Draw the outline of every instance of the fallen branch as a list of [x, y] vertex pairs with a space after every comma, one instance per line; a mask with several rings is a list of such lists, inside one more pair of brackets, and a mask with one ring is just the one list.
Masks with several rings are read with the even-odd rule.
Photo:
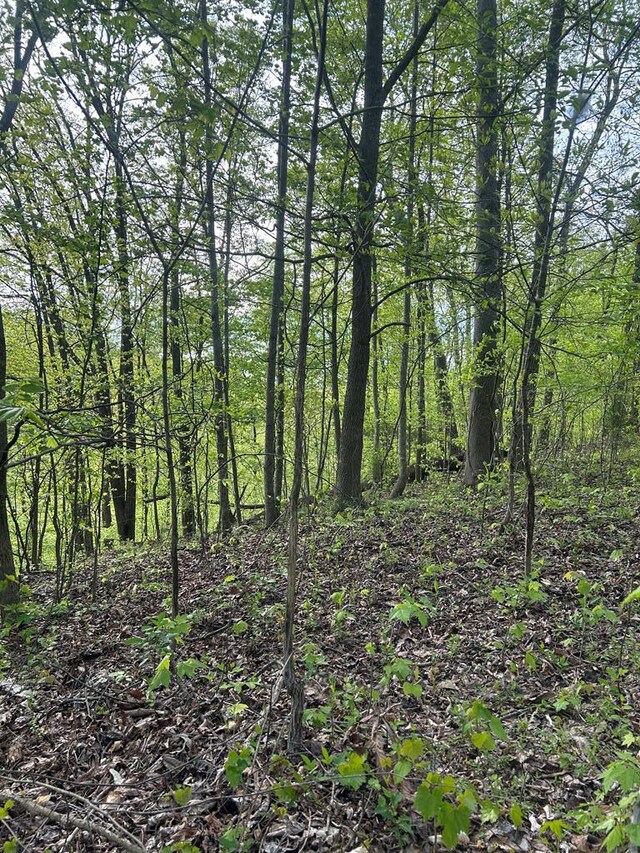
[[7, 789], [0, 789], [0, 799], [11, 800], [32, 815], [50, 820], [64, 827], [69, 826], [101, 837], [128, 853], [146, 853], [146, 848], [140, 843], [136, 841], [132, 842], [107, 828], [93, 822], [67, 814], [62, 814], [54, 809], [42, 806]]

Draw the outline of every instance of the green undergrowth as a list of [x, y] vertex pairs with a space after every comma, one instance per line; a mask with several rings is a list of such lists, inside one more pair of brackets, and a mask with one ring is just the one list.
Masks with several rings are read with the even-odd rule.
[[[504, 530], [504, 485], [494, 479], [474, 494], [438, 478], [410, 488], [401, 500], [369, 499], [368, 506], [333, 516], [321, 505], [302, 525], [295, 664], [305, 683], [305, 745], [300, 757], [286, 754], [288, 699], [280, 678], [286, 550], [286, 532], [240, 529], [206, 553], [182, 551], [182, 613], [172, 618], [168, 609], [167, 564], [156, 552], [102, 561], [97, 601], [89, 603], [90, 577], [78, 569], [70, 596], [52, 606], [37, 586], [3, 633], [0, 649], [1, 678], [25, 690], [33, 721], [24, 745], [36, 753], [45, 735], [37, 720], [49, 702], [73, 697], [75, 686], [64, 685], [60, 675], [73, 659], [95, 679], [82, 725], [113, 726], [124, 693], [131, 705], [160, 716], [149, 749], [157, 762], [174, 735], [189, 743], [182, 770], [166, 777], [167, 828], [157, 834], [158, 850], [201, 850], [212, 831], [194, 816], [192, 833], [184, 838], [183, 816], [199, 814], [217, 766], [215, 797], [232, 800], [233, 808], [215, 814], [215, 837], [220, 850], [253, 850], [270, 837], [304, 826], [316, 849], [342, 850], [345, 839], [373, 850], [453, 848], [492, 837], [515, 849], [532, 842], [544, 849], [622, 849], [638, 841], [637, 807], [640, 784], [638, 721], [639, 674], [637, 560], [639, 485], [631, 478], [617, 484], [565, 473], [540, 483], [534, 571], [523, 576], [523, 517]], [[152, 760], [123, 740], [136, 785], [142, 786]], [[80, 774], [52, 750], [55, 774]], [[17, 808], [7, 805], [3, 821], [11, 826]]]

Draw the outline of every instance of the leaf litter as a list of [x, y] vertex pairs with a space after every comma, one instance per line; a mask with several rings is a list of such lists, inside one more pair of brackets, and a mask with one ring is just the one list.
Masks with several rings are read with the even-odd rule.
[[[441, 849], [440, 835], [411, 807], [417, 788], [429, 770], [475, 786], [484, 803], [457, 844], [465, 850], [597, 850], [602, 836], [562, 828], [560, 839], [539, 833], [542, 826], [593, 800], [624, 731], [640, 732], [637, 612], [615, 620], [620, 602], [638, 583], [638, 495], [624, 494], [583, 489], [566, 501], [541, 498], [534, 577], [523, 579], [521, 524], [502, 534], [500, 499], [464, 493], [459, 485], [434, 480], [395, 502], [379, 500], [363, 510], [334, 518], [320, 509], [308, 517], [302, 532], [296, 637], [299, 668], [306, 679], [305, 757], [286, 756], [288, 699], [281, 685], [281, 639], [286, 576], [286, 531], [244, 527], [206, 549], [184, 547], [180, 554], [182, 630], [167, 621], [168, 561], [159, 549], [119, 550], [101, 557], [97, 598], [90, 604], [91, 568], [78, 568], [64, 603], [51, 607], [51, 578], [42, 572], [30, 581], [36, 590], [31, 623], [4, 639], [0, 688], [0, 788], [55, 812], [54, 818], [33, 814], [16, 801], [0, 823], [0, 838], [30, 851], [104, 851], [120, 849], [101, 829], [145, 850], [385, 851]], [[469, 723], [473, 707], [482, 708], [501, 725], [496, 738], [481, 720]], [[410, 759], [397, 763], [404, 744], [414, 741], [422, 752], [418, 772]], [[165, 655], [166, 675], [150, 690]]]

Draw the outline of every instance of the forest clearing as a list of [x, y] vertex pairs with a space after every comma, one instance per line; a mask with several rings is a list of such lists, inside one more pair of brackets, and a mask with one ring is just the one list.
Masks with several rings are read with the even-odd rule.
[[3, 853], [205, 853], [209, 851], [554, 851], [639, 853], [640, 825], [640, 4], [633, 0], [0, 0], [0, 841]]

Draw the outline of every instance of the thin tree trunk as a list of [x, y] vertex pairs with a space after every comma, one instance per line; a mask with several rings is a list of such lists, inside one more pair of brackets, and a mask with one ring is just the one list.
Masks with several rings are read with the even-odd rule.
[[283, 496], [285, 465], [284, 440], [285, 436], [285, 336], [286, 312], [283, 307], [280, 316], [277, 355], [276, 390], [275, 474], [274, 487], [275, 504], [279, 514]]
[[[7, 423], [3, 418], [0, 422], [0, 617], [4, 618], [7, 607], [17, 604], [19, 595], [19, 586], [17, 578], [12, 546], [8, 513], [8, 486], [7, 471], [9, 444]], [[7, 353], [2, 308], [0, 305], [0, 402], [5, 396], [5, 389], [7, 370]]]
[[382, 416], [380, 404], [379, 371], [379, 362], [381, 347], [381, 333], [378, 333], [378, 283], [376, 261], [375, 254], [372, 258], [372, 288], [373, 294], [372, 331], [372, 350], [373, 354], [371, 371], [372, 395], [372, 402], [374, 417], [373, 447], [371, 475], [374, 484], [382, 483], [383, 475], [382, 426]]
[[[219, 277], [215, 237], [215, 214], [213, 192], [213, 162], [212, 158], [213, 140], [209, 122], [207, 123], [205, 133], [205, 148], [206, 152], [205, 167], [206, 186], [205, 191], [205, 232], [207, 241], [210, 281], [210, 313], [215, 375], [214, 380], [215, 427], [218, 471], [219, 518], [218, 527], [221, 532], [227, 532], [233, 525], [234, 520], [230, 506], [228, 480], [228, 461], [225, 404], [226, 397], [224, 386], [227, 380], [220, 312]], [[205, 95], [205, 104], [210, 106], [212, 102], [212, 89], [208, 39], [206, 35], [202, 37], [201, 50]], [[207, 22], [207, 0], [200, 0], [200, 20]]]
[[230, 363], [229, 305], [229, 283], [231, 256], [232, 208], [233, 198], [233, 182], [230, 174], [228, 180], [225, 216], [225, 255], [223, 273], [223, 316], [224, 338], [224, 355], [227, 374], [227, 380], [224, 384], [225, 396], [225, 411], [227, 435], [228, 435], [233, 487], [235, 511], [235, 518], [238, 525], [242, 522], [241, 496], [239, 483], [238, 466], [238, 460], [235, 447], [235, 433], [230, 411], [230, 392], [229, 385]]
[[120, 482], [125, 492], [119, 496], [122, 504], [121, 525], [119, 531], [120, 538], [126, 541], [133, 541], [135, 537], [137, 482], [136, 453], [136, 409], [134, 379], [134, 363], [135, 347], [133, 331], [133, 320], [130, 298], [130, 263], [128, 239], [126, 202], [124, 196], [125, 186], [122, 159], [117, 140], [115, 155], [115, 205], [116, 219], [115, 226], [118, 260], [118, 271], [117, 276], [120, 299], [121, 321], [120, 358], [118, 397], [122, 420], [124, 438], [120, 445], [124, 461], [124, 469]]
[[525, 348], [520, 392], [521, 403], [517, 411], [518, 417], [513, 425], [512, 463], [518, 452], [518, 438], [522, 440], [523, 459], [527, 485], [527, 515], [525, 549], [525, 575], [531, 574], [535, 525], [535, 509], [536, 489], [531, 460], [531, 433], [530, 416], [535, 402], [535, 379], [539, 364], [541, 347], [539, 333], [542, 321], [542, 310], [548, 279], [554, 208], [552, 188], [553, 163], [560, 53], [567, 0], [556, 0], [553, 7], [549, 35], [545, 81], [545, 91], [542, 126], [537, 194], [537, 224], [534, 242], [534, 258], [532, 271], [531, 292], [533, 303], [529, 323], [525, 323]]
[[304, 222], [304, 254], [300, 325], [296, 372], [294, 470], [289, 504], [290, 510], [288, 556], [288, 577], [283, 656], [284, 662], [284, 681], [291, 699], [291, 716], [288, 743], [288, 751], [297, 755], [302, 749], [302, 729], [304, 706], [304, 691], [302, 683], [295, 670], [293, 640], [297, 579], [297, 558], [299, 498], [304, 474], [304, 417], [308, 339], [309, 334], [312, 256], [312, 218], [318, 143], [318, 127], [321, 87], [324, 70], [324, 64], [328, 7], [328, 0], [324, 0], [321, 26], [319, 55], [310, 139], [310, 148]]
[[[169, 320], [171, 329], [170, 342], [171, 365], [173, 392], [179, 404], [184, 400], [182, 383], [184, 374], [182, 349], [180, 339], [180, 319], [182, 299], [181, 295], [180, 274], [177, 264], [174, 264], [170, 274]], [[184, 535], [189, 537], [195, 535], [195, 516], [193, 498], [193, 485], [189, 429], [187, 424], [178, 422], [175, 430], [178, 443], [178, 464], [180, 475], [181, 494], [180, 498], [182, 527]], [[180, 238], [180, 221], [183, 203], [184, 179], [186, 168], [185, 132], [181, 129], [178, 134], [178, 156], [173, 215], [173, 225], [176, 239]]]
[[[412, 279], [414, 244], [414, 189], [416, 182], [415, 152], [416, 142], [418, 61], [417, 54], [413, 61], [410, 89], [409, 146], [409, 158], [407, 174], [407, 194], [405, 252], [405, 280], [406, 284], [403, 297], [403, 326], [399, 378], [398, 463], [398, 475], [391, 494], [395, 498], [402, 496], [408, 481], [408, 454], [407, 437], [408, 431], [407, 394], [409, 363], [409, 349], [411, 326], [411, 287], [409, 283]], [[414, 1], [413, 26], [413, 38], [417, 37], [419, 17], [418, 3]]]
[[178, 553], [178, 495], [173, 451], [170, 410], [169, 365], [171, 359], [170, 324], [170, 303], [173, 287], [170, 281], [172, 272], [166, 265], [163, 272], [162, 287], [162, 339], [161, 372], [162, 379], [161, 396], [164, 447], [165, 451], [169, 489], [170, 523], [170, 555], [172, 618], [177, 617], [179, 610], [179, 597], [180, 585]]

